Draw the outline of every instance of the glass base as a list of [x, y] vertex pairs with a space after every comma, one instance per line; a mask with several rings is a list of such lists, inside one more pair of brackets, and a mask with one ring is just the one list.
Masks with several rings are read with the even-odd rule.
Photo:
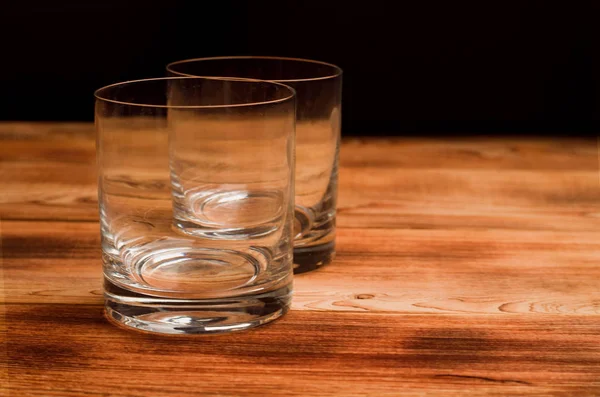
[[294, 274], [299, 274], [311, 271], [319, 268], [331, 262], [335, 257], [335, 242], [333, 241], [325, 244], [306, 247], [302, 247], [294, 248]]
[[117, 325], [146, 332], [164, 334], [214, 334], [245, 330], [270, 322], [282, 316], [289, 310], [291, 302], [292, 288], [291, 284], [269, 292], [256, 295], [214, 299], [178, 299], [158, 297], [139, 294], [119, 287], [105, 278], [105, 314], [108, 319]]

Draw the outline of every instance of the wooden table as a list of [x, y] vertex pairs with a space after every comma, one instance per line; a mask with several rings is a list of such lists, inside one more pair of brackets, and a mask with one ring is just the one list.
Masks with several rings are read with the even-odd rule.
[[452, 138], [444, 139], [345, 139], [341, 154], [337, 260], [323, 269], [296, 277], [293, 310], [278, 322], [255, 330], [226, 336], [185, 338], [161, 337], [122, 330], [107, 323], [102, 314], [101, 269], [94, 162], [93, 125], [80, 123], [46, 124], [0, 123], [0, 202], [2, 261], [0, 277], [1, 319], [0, 395], [23, 396], [355, 395], [457, 396], [472, 395], [600, 396], [600, 191], [596, 140], [579, 139]]

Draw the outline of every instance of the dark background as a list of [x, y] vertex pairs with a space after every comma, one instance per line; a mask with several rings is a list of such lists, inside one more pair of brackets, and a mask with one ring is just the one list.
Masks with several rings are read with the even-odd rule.
[[136, 2], [106, 0], [72, 1], [10, 2], [2, 7], [0, 84], [3, 90], [0, 120], [93, 120], [93, 91], [101, 86], [123, 80], [163, 76], [166, 63], [184, 58], [224, 55], [277, 55], [310, 58], [336, 63], [344, 69], [343, 134], [485, 134], [494, 133], [584, 135], [595, 134], [598, 129], [598, 85], [600, 70], [595, 53], [599, 51], [596, 27], [600, 18], [600, 7], [591, 1], [470, 0], [358, 1], [339, 0], [275, 1], [235, 1], [231, 0]]

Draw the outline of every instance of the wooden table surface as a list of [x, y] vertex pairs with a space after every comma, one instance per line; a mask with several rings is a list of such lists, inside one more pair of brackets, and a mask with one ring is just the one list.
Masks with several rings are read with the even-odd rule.
[[207, 337], [162, 337], [127, 331], [109, 324], [102, 316], [101, 269], [94, 161], [94, 129], [90, 123], [4, 123], [0, 125], [0, 217], [1, 221], [0, 312], [0, 395], [23, 396], [156, 396], [235, 395], [458, 396], [471, 395], [600, 396], [600, 192], [597, 145], [595, 139], [493, 138], [429, 139], [345, 139], [341, 153], [337, 259], [327, 267], [296, 277], [293, 309], [284, 318], [262, 328], [230, 335]]

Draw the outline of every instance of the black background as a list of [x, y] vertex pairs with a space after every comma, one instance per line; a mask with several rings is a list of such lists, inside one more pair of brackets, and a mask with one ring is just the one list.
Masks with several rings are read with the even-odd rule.
[[598, 132], [598, 85], [600, 70], [596, 54], [599, 50], [596, 26], [600, 20], [600, 7], [593, 1], [468, 0], [361, 1], [323, 0], [291, 1], [199, 1], [141, 2], [85, 0], [79, 1], [10, 2], [4, 6], [0, 31], [2, 43], [0, 120], [93, 120], [93, 90], [104, 85], [128, 79], [163, 76], [166, 63], [185, 58], [224, 55], [275, 55], [311, 58], [335, 63], [344, 69], [343, 135], [396, 134], [483, 134], [495, 133], [580, 135]]

